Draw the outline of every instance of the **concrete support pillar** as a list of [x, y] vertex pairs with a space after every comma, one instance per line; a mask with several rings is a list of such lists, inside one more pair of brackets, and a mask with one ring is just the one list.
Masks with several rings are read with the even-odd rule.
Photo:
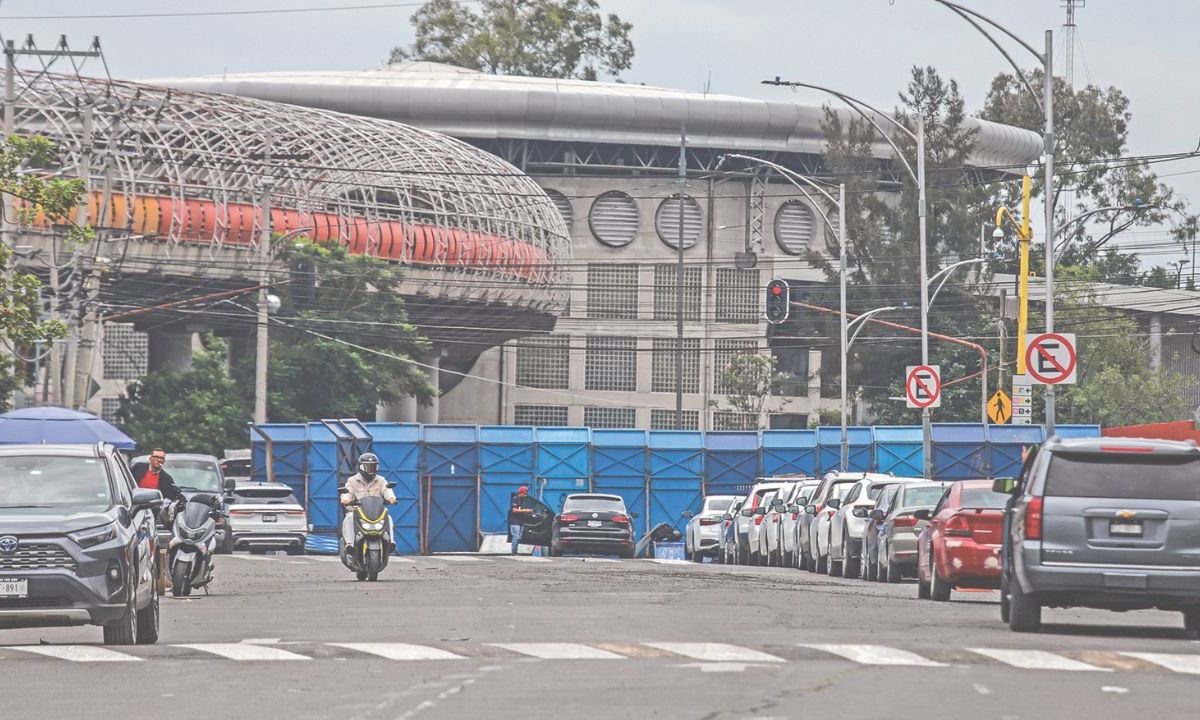
[[148, 342], [148, 370], [152, 372], [169, 367], [181, 370], [186, 369], [190, 366], [193, 348], [193, 334], [185, 329], [167, 328], [160, 328], [149, 333]]
[[1156, 370], [1161, 369], [1162, 355], [1162, 314], [1152, 314], [1149, 321], [1150, 325], [1149, 339], [1150, 347], [1150, 359], [1151, 367]]
[[391, 404], [381, 404], [377, 406], [376, 419], [381, 422], [395, 422], [412, 423], [417, 422], [417, 404], [416, 397], [403, 397], [398, 402]]
[[[417, 405], [416, 409], [417, 421], [423, 424], [437, 424], [439, 421], [439, 397], [436, 395], [432, 397], [429, 405]], [[440, 357], [436, 356], [429, 360], [427, 371], [430, 383], [435, 389], [439, 387], [439, 377]]]

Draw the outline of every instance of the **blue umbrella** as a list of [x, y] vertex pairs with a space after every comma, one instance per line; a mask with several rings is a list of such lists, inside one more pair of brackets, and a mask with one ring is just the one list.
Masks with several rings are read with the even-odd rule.
[[137, 444], [124, 433], [109, 423], [92, 414], [58, 407], [34, 407], [0, 414], [0, 444], [92, 444], [101, 440], [121, 449], [133, 449]]

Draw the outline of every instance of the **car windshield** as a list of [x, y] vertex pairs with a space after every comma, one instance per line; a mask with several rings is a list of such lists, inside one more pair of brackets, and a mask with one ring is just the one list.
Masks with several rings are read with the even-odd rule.
[[733, 503], [734, 499], [730, 497], [710, 497], [706, 499], [705, 512], [718, 513], [722, 513], [727, 512]]
[[231, 504], [283, 504], [298, 505], [298, 501], [288, 488], [237, 488]]
[[200, 460], [168, 460], [165, 467], [177, 486], [185, 490], [215, 493], [221, 492], [221, 479], [214, 462]]
[[880, 496], [889, 486], [888, 484], [878, 484], [868, 488], [867, 493], [869, 500], [878, 500]]
[[918, 507], [933, 507], [940, 499], [945, 489], [941, 487], [921, 487], [919, 488], [910, 488], [905, 491], [903, 502], [903, 507], [909, 508]]
[[834, 485], [832, 489], [831, 488], [830, 498], [835, 498], [841, 500], [846, 497], [855, 483], [853, 482], [844, 482]]
[[1200, 459], [1196, 455], [1139, 453], [1135, 456], [1127, 453], [1083, 454], [1054, 453], [1046, 478], [1045, 495], [1052, 496], [1095, 498], [1174, 500], [1200, 501]]
[[230, 477], [249, 477], [251, 474], [251, 461], [248, 459], [227, 459], [221, 461], [224, 474]]
[[984, 508], [997, 509], [1005, 507], [1010, 496], [1006, 494], [993, 492], [990, 488], [962, 488], [960, 506], [964, 508]]
[[0, 508], [31, 507], [71, 507], [82, 506], [107, 508], [112, 505], [112, 493], [105, 461], [99, 458], [34, 455], [6, 457], [0, 458]]
[[625, 508], [623, 501], [619, 499], [599, 498], [568, 498], [565, 502], [563, 508], [564, 512], [570, 511], [575, 512], [616, 512], [625, 513]]

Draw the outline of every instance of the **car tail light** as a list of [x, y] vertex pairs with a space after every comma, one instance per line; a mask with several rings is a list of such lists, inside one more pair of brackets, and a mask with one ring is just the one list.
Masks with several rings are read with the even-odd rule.
[[1043, 498], [1039, 496], [1030, 497], [1026, 505], [1024, 523], [1024, 534], [1026, 539], [1033, 540], [1042, 540], [1043, 502]]
[[893, 527], [912, 527], [917, 525], [917, 518], [911, 515], [899, 515], [893, 519]]
[[793, 521], [798, 520], [798, 512], [794, 512], [791, 514], [792, 516]]
[[579, 520], [579, 516], [571, 514], [564, 514], [559, 516], [559, 522], [573, 522]]
[[722, 521], [718, 518], [701, 518], [698, 523], [702, 526], [708, 526], [717, 524]]
[[1136, 453], [1153, 453], [1154, 449], [1150, 447], [1118, 446], [1101, 446], [1100, 449], [1103, 452]]
[[732, 524], [732, 520], [725, 520], [724, 523], [723, 527], [726, 528], [730, 527]]
[[958, 515], [953, 515], [947, 521], [944, 528], [944, 534], [948, 536], [971, 536], [971, 530], [969, 522], [965, 517]]
[[765, 515], [754, 515], [754, 521], [756, 526], [760, 526], [765, 518]]
[[616, 515], [611, 518], [611, 521], [616, 523], [623, 524], [629, 524], [629, 518], [625, 516], [621, 515]]
[[303, 510], [289, 510], [284, 513], [290, 516], [303, 516], [306, 512]]
[[229, 514], [232, 516], [242, 516], [242, 517], [255, 515], [255, 511], [249, 510], [230, 510]]

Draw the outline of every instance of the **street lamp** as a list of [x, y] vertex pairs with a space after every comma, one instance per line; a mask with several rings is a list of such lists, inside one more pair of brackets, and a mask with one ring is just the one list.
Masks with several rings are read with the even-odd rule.
[[963, 260], [952, 264], [940, 270], [928, 279], [928, 283], [931, 285], [940, 278], [941, 279], [929, 300], [930, 305], [934, 304], [938, 295], [948, 280], [953, 271], [961, 267], [975, 264], [979, 264], [987, 262], [986, 258], [973, 259]]
[[[928, 297], [926, 211], [927, 213], [924, 132], [924, 119], [918, 109], [917, 116], [917, 132], [913, 133], [904, 124], [866, 103], [836, 90], [812, 84], [793, 81], [783, 81], [778, 76], [773, 80], [763, 81], [763, 84], [814, 89], [837, 97], [867, 121], [891, 147], [917, 187], [918, 193], [919, 261], [921, 350], [921, 365], [929, 366]], [[898, 147], [876, 121], [875, 117], [883, 118], [916, 142], [917, 166], [915, 172]], [[923, 445], [925, 477], [932, 477], [931, 428], [930, 408], [923, 408], [922, 413]]]

